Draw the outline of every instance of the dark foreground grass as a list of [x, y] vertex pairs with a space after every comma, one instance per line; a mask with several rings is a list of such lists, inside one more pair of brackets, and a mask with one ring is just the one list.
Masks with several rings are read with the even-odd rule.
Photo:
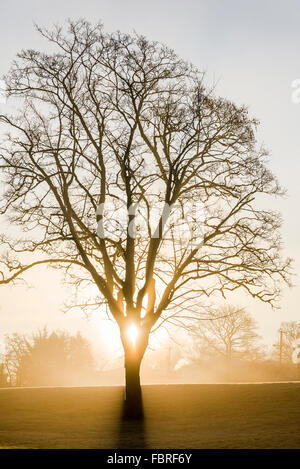
[[128, 422], [121, 419], [122, 411], [123, 389], [118, 387], [48, 388], [0, 389], [0, 448], [9, 448], [177, 448], [300, 448], [300, 383], [266, 383], [262, 384], [170, 385], [145, 386], [143, 390], [145, 417], [144, 422]]

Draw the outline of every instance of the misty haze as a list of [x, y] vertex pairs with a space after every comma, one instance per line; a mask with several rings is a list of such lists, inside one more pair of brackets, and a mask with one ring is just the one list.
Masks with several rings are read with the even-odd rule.
[[121, 1], [52, 2], [51, 6], [16, 0], [3, 6], [0, 78], [0, 291], [0, 449], [154, 449], [289, 449], [300, 449], [300, 404], [299, 226], [298, 141], [299, 105], [298, 24], [300, 9], [298, 2], [254, 2], [190, 0], [185, 7], [179, 2], [132, 2], [126, 6]]

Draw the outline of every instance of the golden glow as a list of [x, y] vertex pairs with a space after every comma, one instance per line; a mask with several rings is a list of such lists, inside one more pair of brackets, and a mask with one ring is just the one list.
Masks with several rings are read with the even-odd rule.
[[132, 346], [135, 348], [136, 344], [136, 341], [139, 333], [137, 328], [135, 324], [131, 324], [127, 331], [127, 336]]
[[101, 342], [105, 344], [105, 348], [111, 353], [112, 351], [120, 348], [121, 351], [122, 346], [120, 338], [120, 332], [118, 327], [116, 323], [112, 320], [106, 320], [101, 318], [95, 317], [94, 323], [96, 327], [95, 336], [96, 341], [98, 341], [100, 336]]

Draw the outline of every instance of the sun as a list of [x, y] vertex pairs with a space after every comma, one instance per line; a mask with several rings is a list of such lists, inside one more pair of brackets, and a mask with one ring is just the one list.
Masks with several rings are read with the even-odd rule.
[[135, 348], [136, 346], [136, 342], [139, 334], [138, 329], [134, 323], [132, 323], [129, 327], [127, 331], [127, 336], [129, 340], [132, 347]]
[[[101, 350], [102, 357], [104, 353], [106, 359], [112, 361], [123, 358], [123, 348], [119, 328], [116, 322], [111, 317], [110, 319], [102, 317], [99, 318], [99, 314], [94, 314], [92, 322], [92, 327], [93, 331], [91, 333], [92, 338], [97, 350]], [[169, 336], [164, 327], [160, 327], [155, 332], [150, 334], [149, 341], [149, 346], [148, 353], [152, 350], [158, 350], [164, 347], [169, 340]], [[133, 349], [136, 349], [139, 335], [139, 326], [132, 321], [132, 322], [128, 324], [126, 332], [125, 332], [128, 343]]]

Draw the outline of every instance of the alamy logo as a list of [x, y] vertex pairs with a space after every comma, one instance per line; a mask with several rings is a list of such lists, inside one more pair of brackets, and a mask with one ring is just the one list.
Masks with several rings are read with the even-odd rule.
[[294, 89], [291, 96], [291, 99], [294, 104], [299, 104], [300, 102], [300, 79], [298, 78], [294, 80], [293, 80], [291, 84], [291, 87]]
[[2, 80], [0, 80], [0, 104], [6, 104], [7, 97], [6, 96], [6, 85], [4, 81]]
[[202, 203], [193, 201], [187, 201], [183, 204], [178, 203], [171, 205], [166, 203], [162, 204], [154, 204], [150, 207], [143, 204], [132, 204], [128, 209], [125, 203], [121, 203], [117, 205], [112, 201], [99, 205], [97, 212], [97, 234], [101, 239], [108, 238], [118, 241], [127, 237], [143, 239], [154, 238], [162, 238], [168, 241], [190, 243], [195, 246], [199, 245], [203, 242], [204, 234], [203, 230], [204, 224], [204, 208]]

